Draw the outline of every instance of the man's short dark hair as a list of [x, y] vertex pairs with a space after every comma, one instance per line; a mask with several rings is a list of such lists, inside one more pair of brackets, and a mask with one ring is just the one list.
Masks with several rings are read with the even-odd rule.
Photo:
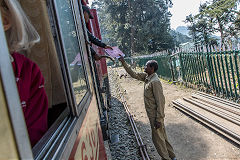
[[158, 69], [158, 62], [155, 60], [150, 60], [147, 62], [147, 66], [149, 64], [150, 67], [154, 67], [154, 71], [155, 73]]

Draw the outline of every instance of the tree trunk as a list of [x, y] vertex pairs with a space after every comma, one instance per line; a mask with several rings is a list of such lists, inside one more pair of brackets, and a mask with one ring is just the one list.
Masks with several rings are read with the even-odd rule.
[[133, 15], [132, 8], [131, 0], [128, 0], [128, 5], [130, 17], [130, 22], [131, 30], [130, 37], [131, 41], [130, 44], [131, 42], [130, 51], [130, 55], [128, 56], [132, 56], [134, 52], [135, 45], [135, 41], [134, 38], [135, 32], [133, 20], [134, 19]]
[[217, 22], [219, 26], [219, 29], [221, 37], [221, 46], [224, 45], [224, 41], [225, 37], [224, 39], [223, 28], [223, 24], [222, 26], [221, 21], [219, 17], [217, 15], [216, 19], [217, 17]]

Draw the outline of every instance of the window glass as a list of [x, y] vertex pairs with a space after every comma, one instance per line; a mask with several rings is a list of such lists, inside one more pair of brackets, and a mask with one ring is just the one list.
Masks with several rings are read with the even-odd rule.
[[68, 63], [71, 77], [72, 81], [72, 85], [73, 87], [76, 100], [76, 103], [79, 104], [79, 103], [85, 94], [87, 90], [87, 85], [84, 73], [82, 58], [80, 54], [81, 52], [78, 41], [77, 34], [74, 21], [70, 0], [58, 0], [55, 2], [56, 6], [56, 10], [58, 15], [59, 25], [63, 43], [63, 45], [66, 55]]

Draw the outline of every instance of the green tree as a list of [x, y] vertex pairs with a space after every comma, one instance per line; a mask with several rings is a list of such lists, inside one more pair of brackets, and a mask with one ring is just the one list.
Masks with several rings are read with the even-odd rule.
[[230, 35], [232, 35], [232, 30], [230, 29], [234, 24], [235, 23], [237, 14], [236, 9], [237, 0], [214, 0], [210, 3], [211, 2], [206, 3], [206, 4], [205, 8], [202, 9], [198, 15], [201, 16], [210, 17], [211, 19], [210, 23], [213, 23], [215, 32], [220, 32], [221, 38], [221, 42], [223, 45], [226, 41], [226, 38]]
[[97, 9], [101, 26], [103, 38], [108, 40], [112, 45], [117, 45], [128, 55], [139, 54], [143, 54], [150, 53], [167, 49], [173, 47], [174, 45], [173, 39], [169, 32], [170, 30], [170, 19], [171, 15], [167, 8], [171, 5], [171, 1], [161, 0], [98, 0], [93, 1], [93, 7]]
[[179, 44], [188, 42], [192, 42], [192, 39], [186, 35], [184, 35], [180, 33], [173, 30], [171, 30], [170, 33], [174, 40], [174, 46], [179, 47]]
[[190, 15], [186, 17], [185, 22], [185, 23], [189, 23], [188, 27], [187, 25], [189, 32], [189, 33], [193, 40], [195, 46], [197, 46], [199, 43], [199, 34], [197, 30], [197, 20], [191, 13]]
[[[197, 14], [199, 15], [194, 16], [194, 18], [196, 21], [196, 30], [198, 33], [198, 38], [201, 45], [205, 45], [212, 44], [216, 43], [216, 39], [213, 38], [213, 33], [215, 32], [214, 28], [214, 24], [212, 23], [213, 19], [214, 18], [201, 14]], [[207, 5], [207, 3], [202, 3], [199, 8], [199, 12], [201, 12], [206, 9]]]
[[204, 3], [200, 5], [199, 9], [199, 13], [195, 16], [191, 15], [187, 16], [185, 22], [191, 24], [187, 27], [191, 32], [191, 34], [195, 43], [195, 45], [199, 44], [206, 45], [212, 44], [216, 44], [217, 42], [216, 38], [213, 38], [213, 34], [219, 32], [221, 36], [221, 44], [225, 44], [231, 42], [233, 38], [234, 37], [237, 41], [238, 37], [238, 32], [236, 28], [237, 24], [237, 13], [240, 13], [236, 10], [236, 6], [238, 2], [239, 1], [233, 0], [213, 0]]

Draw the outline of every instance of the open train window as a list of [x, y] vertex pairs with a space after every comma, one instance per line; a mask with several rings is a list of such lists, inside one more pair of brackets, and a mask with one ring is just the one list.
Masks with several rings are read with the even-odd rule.
[[[54, 2], [56, 14], [59, 30], [60, 36], [62, 43], [63, 50], [65, 54], [65, 57], [66, 63], [70, 77], [69, 78], [71, 82], [71, 85], [73, 89], [74, 97], [77, 106], [78, 106], [86, 94], [88, 90], [88, 82], [87, 77], [85, 71], [85, 63], [83, 59], [83, 54], [80, 42], [79, 41], [78, 32], [76, 29], [76, 25], [72, 8], [71, 1], [69, 0], [64, 0], [60, 1], [56, 0]], [[81, 110], [81, 108], [77, 110]]]

